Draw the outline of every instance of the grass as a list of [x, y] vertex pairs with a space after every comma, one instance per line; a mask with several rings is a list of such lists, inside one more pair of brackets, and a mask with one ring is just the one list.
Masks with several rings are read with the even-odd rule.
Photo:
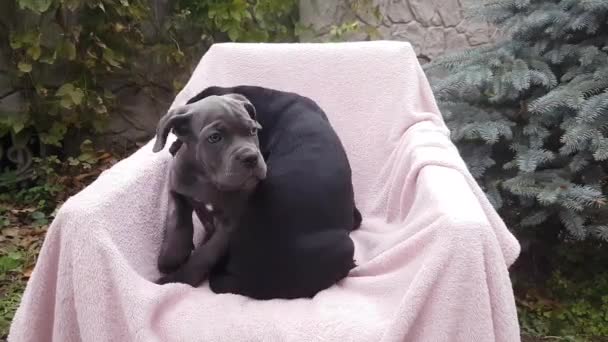
[[9, 329], [13, 316], [19, 305], [23, 291], [25, 287], [25, 281], [18, 281], [10, 284], [3, 284], [0, 290], [0, 311], [0, 339], [5, 339]]
[[19, 304], [23, 290], [32, 271], [48, 226], [42, 225], [35, 219], [30, 218], [37, 211], [12, 208], [6, 203], [0, 202], [1, 223], [4, 227], [0, 230], [0, 339], [5, 339], [14, 314]]
[[100, 173], [117, 162], [117, 156], [108, 153], [87, 151], [77, 158], [70, 158], [63, 162], [54, 156], [41, 160], [37, 160], [34, 169], [34, 177], [25, 183], [13, 184], [0, 189], [0, 341], [6, 340], [12, 319], [19, 305], [25, 287], [35, 265], [47, 231], [56, 211], [66, 199], [82, 189], [95, 180]]

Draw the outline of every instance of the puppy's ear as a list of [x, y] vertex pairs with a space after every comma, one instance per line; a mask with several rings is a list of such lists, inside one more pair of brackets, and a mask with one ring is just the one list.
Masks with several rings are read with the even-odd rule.
[[243, 104], [245, 108], [249, 114], [252, 120], [253, 120], [257, 122], [256, 116], [257, 118], [257, 113], [255, 107], [248, 101], [247, 101], [243, 103]]
[[262, 126], [261, 125], [257, 120], [257, 113], [255, 107], [248, 101], [246, 101], [242, 103], [244, 107], [253, 121], [254, 121], [254, 125], [258, 130], [262, 130]]
[[243, 95], [236, 93], [230, 93], [232, 94], [228, 94], [224, 95], [239, 101], [242, 104], [248, 113], [252, 120], [257, 121], [256, 116], [257, 118], [257, 113], [255, 108], [251, 102]]
[[[164, 148], [168, 134], [173, 129], [174, 133], [179, 137], [182, 137], [186, 135], [190, 132], [190, 122], [192, 117], [192, 113], [188, 113], [187, 108], [183, 106], [171, 110], [160, 119], [156, 131], [156, 140], [153, 148], [153, 152], [159, 152]], [[181, 145], [181, 141], [177, 145], [173, 146], [171, 153], [174, 154]]]
[[176, 154], [183, 144], [183, 143], [180, 139], [176, 139], [171, 146], [170, 145], [169, 151], [172, 156], [175, 156]]

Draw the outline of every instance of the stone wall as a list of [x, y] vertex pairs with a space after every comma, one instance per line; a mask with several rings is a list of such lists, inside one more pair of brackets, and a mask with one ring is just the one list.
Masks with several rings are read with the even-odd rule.
[[455, 51], [491, 43], [495, 38], [496, 30], [484, 25], [467, 21], [463, 15], [463, 6], [480, 4], [483, 0], [300, 0], [300, 12], [301, 22], [305, 25], [310, 25], [314, 31], [321, 32], [321, 34], [307, 37], [307, 41], [317, 41], [326, 39], [332, 26], [347, 22], [358, 21], [364, 25], [364, 29], [357, 33], [350, 36], [347, 40], [364, 40], [383, 39], [407, 41], [411, 43], [419, 56], [424, 62], [432, 59], [447, 51]]

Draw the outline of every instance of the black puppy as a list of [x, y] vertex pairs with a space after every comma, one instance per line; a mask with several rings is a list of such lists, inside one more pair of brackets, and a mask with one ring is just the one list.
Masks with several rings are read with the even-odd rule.
[[361, 216], [355, 205], [349, 161], [342, 144], [322, 109], [311, 99], [292, 93], [252, 86], [239, 86], [230, 88], [218, 87], [207, 88], [187, 103], [194, 103], [212, 95], [241, 94], [256, 108], [258, 121], [264, 129], [258, 134], [260, 150], [267, 165], [266, 178], [260, 182], [250, 197], [239, 222], [229, 241], [228, 252], [212, 270], [209, 277], [211, 289], [217, 293], [235, 293], [259, 299], [311, 297], [345, 277], [354, 266], [354, 245], [349, 233], [361, 224]]

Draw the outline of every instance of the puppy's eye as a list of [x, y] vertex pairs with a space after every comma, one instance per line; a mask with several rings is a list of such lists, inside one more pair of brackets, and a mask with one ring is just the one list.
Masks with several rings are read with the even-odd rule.
[[258, 129], [254, 127], [250, 129], [250, 135], [254, 136], [257, 135]]
[[212, 133], [207, 139], [208, 142], [212, 144], [216, 143], [222, 140], [222, 136], [218, 133]]

